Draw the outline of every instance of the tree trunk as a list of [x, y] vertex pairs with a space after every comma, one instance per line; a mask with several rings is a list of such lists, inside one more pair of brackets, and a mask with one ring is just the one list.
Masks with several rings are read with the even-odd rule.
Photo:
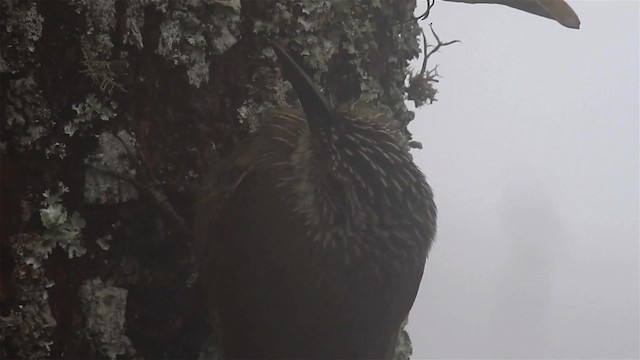
[[[1, 324], [2, 358], [176, 358], [219, 357], [216, 328], [198, 290], [192, 258], [190, 226], [194, 191], [212, 158], [225, 155], [254, 128], [263, 112], [296, 99], [276, 75], [279, 70], [267, 41], [281, 39], [338, 105], [358, 99], [376, 104], [394, 115], [399, 135], [409, 144], [406, 126], [413, 116], [404, 103], [409, 60], [418, 56], [420, 30], [412, 16], [416, 0], [320, 1], [190, 0], [99, 0], [39, 1], [3, 0], [0, 5], [2, 40], [0, 55], [1, 106], [0, 163]], [[398, 356], [407, 358], [411, 348], [406, 338]]]

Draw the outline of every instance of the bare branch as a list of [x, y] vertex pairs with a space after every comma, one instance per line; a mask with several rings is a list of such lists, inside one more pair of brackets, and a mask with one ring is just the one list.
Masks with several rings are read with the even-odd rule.
[[435, 4], [435, 0], [426, 0], [427, 4], [427, 8], [425, 12], [419, 16], [414, 19], [418, 20], [426, 20], [430, 14], [431, 9], [432, 9]]
[[433, 83], [438, 83], [437, 65], [432, 70], [428, 70], [427, 65], [429, 58], [443, 47], [459, 42], [461, 41], [458, 40], [443, 42], [436, 33], [431, 23], [430, 26], [431, 31], [437, 43], [430, 46], [427, 41], [427, 37], [423, 29], [421, 27], [421, 31], [423, 38], [423, 52], [424, 56], [421, 71], [415, 75], [411, 75], [409, 79], [409, 85], [407, 89], [407, 99], [414, 101], [417, 107], [421, 106], [426, 102], [431, 103], [436, 100], [435, 97], [438, 91], [433, 87]]
[[422, 76], [425, 74], [427, 61], [429, 57], [438, 51], [443, 47], [457, 43], [462, 42], [459, 40], [454, 40], [446, 42], [442, 42], [436, 33], [433, 26], [432, 22], [429, 26], [432, 34], [438, 43], [429, 51], [428, 50], [428, 46], [426, 41], [426, 37], [423, 30], [422, 31], [424, 42], [424, 60], [423, 65], [421, 71]]
[[163, 193], [142, 183], [127, 175], [108, 169], [98, 167], [89, 163], [85, 164], [92, 169], [93, 169], [114, 177], [122, 181], [124, 181], [134, 186], [139, 191], [157, 205], [161, 213], [167, 217], [176, 227], [180, 232], [185, 233], [189, 232], [187, 224], [183, 217], [177, 213], [168, 199]]

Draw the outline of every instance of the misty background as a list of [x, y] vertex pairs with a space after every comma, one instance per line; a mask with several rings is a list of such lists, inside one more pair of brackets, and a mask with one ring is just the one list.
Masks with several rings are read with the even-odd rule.
[[[583, 21], [580, 30], [565, 29], [555, 22], [503, 6], [437, 2], [429, 18], [421, 23], [428, 35], [430, 22], [443, 41], [458, 39], [463, 43], [446, 47], [430, 59], [430, 68], [439, 63], [438, 101], [417, 111], [410, 130], [425, 148], [412, 153], [434, 189], [439, 211], [439, 231], [409, 323], [416, 358], [639, 358], [639, 205], [638, 193], [639, 155], [639, 5], [638, 1], [568, 1]], [[420, 0], [416, 14], [422, 13], [427, 5]], [[422, 62], [416, 61], [412, 67], [419, 71]]]

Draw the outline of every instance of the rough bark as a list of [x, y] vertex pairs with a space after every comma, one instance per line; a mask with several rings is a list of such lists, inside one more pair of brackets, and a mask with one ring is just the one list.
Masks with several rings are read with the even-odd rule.
[[[419, 28], [412, 16], [416, 0], [325, 1], [157, 0], [95, 0], [39, 1], [3, 0], [0, 6], [1, 49], [0, 54], [0, 122], [1, 279], [0, 286], [2, 358], [193, 358], [217, 355], [215, 324], [211, 327], [197, 287], [190, 246], [193, 194], [210, 158], [227, 154], [253, 127], [267, 109], [296, 101], [287, 84], [281, 82], [268, 40], [282, 39], [338, 105], [358, 99], [376, 104], [393, 115], [399, 135], [409, 144], [410, 136], [405, 127], [414, 116], [404, 105], [409, 60], [419, 55]], [[407, 357], [411, 346], [407, 338], [398, 356]]]

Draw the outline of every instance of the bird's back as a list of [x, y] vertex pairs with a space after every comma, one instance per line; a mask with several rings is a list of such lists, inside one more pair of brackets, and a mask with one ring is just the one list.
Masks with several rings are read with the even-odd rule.
[[[373, 274], [367, 258], [353, 259], [347, 266], [340, 255], [313, 242], [303, 216], [292, 210], [298, 200], [285, 184], [287, 179], [294, 176], [291, 161], [295, 147], [307, 126], [298, 110], [288, 109], [275, 112], [273, 118], [239, 148], [229, 159], [202, 197], [205, 207], [212, 207], [205, 201], [223, 201], [218, 211], [198, 221], [209, 229], [198, 233], [209, 234], [200, 241], [207, 244], [201, 251], [209, 267], [201, 271], [218, 304], [222, 326], [225, 357], [233, 358], [391, 358], [398, 330], [412, 304], [422, 273], [422, 266], [403, 273]], [[211, 198], [212, 191], [218, 195]]]

